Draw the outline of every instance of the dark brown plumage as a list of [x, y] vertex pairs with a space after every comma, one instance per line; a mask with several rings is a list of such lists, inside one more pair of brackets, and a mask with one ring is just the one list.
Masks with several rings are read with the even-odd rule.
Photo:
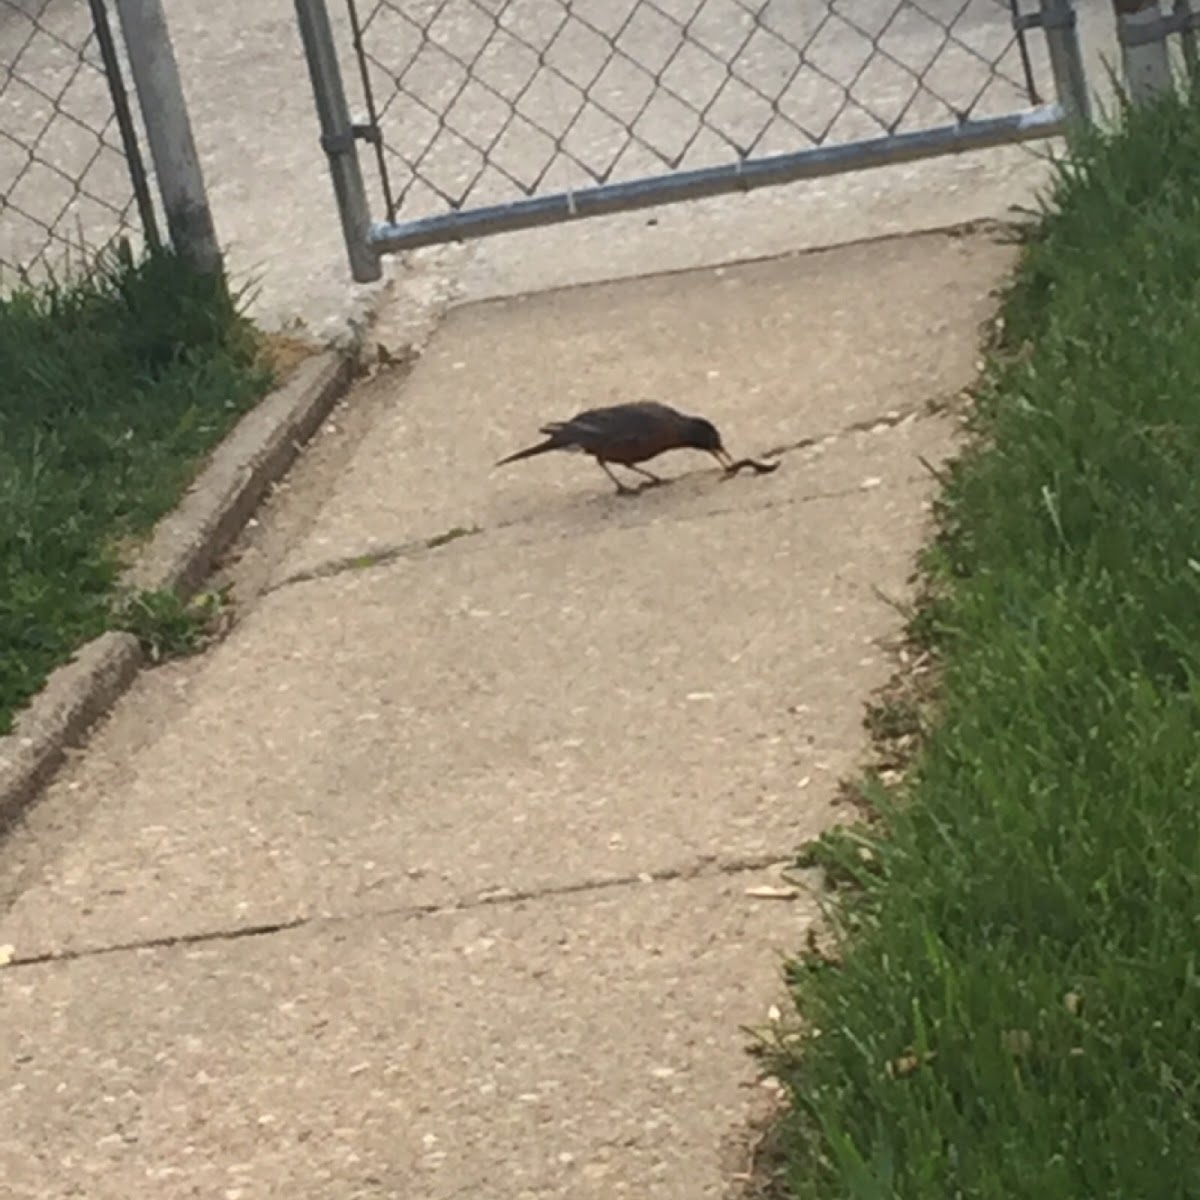
[[591, 455], [615, 484], [619, 493], [626, 494], [638, 490], [625, 485], [613, 472], [608, 464], [619, 464], [646, 477], [654, 484], [664, 483], [662, 479], [636, 465], [672, 449], [693, 448], [709, 452], [726, 468], [732, 465], [717, 429], [706, 419], [683, 414], [667, 405], [651, 401], [642, 401], [583, 411], [566, 421], [548, 423], [539, 430], [548, 437], [545, 441], [517, 452], [499, 461], [496, 465], [500, 466], [554, 450], [578, 451]]

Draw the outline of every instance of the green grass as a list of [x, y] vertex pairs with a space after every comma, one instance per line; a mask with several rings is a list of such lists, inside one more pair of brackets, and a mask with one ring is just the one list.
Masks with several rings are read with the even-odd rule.
[[0, 297], [0, 733], [9, 729], [15, 712], [84, 641], [120, 621], [110, 613], [123, 555], [181, 495], [205, 454], [268, 387], [270, 374], [261, 364], [256, 336], [222, 283], [193, 273], [168, 253], [137, 260], [120, 247], [104, 255], [82, 278]]
[[789, 971], [803, 1025], [820, 1033], [775, 1062], [795, 1101], [779, 1132], [785, 1191], [800, 1200], [1015, 1200], [1193, 1200], [1200, 1195], [1200, 98], [1126, 115], [1117, 131], [1087, 136], [1063, 166], [1004, 307], [1005, 343], [993, 352], [974, 416], [979, 437], [950, 474], [940, 511], [940, 533], [927, 558], [930, 598], [917, 623], [942, 659], [938, 713], [899, 792], [875, 795], [880, 817], [870, 836], [872, 870], [857, 870], [844, 837], [829, 849], [857, 883], [834, 908], [843, 939], [839, 963], [802, 956]]

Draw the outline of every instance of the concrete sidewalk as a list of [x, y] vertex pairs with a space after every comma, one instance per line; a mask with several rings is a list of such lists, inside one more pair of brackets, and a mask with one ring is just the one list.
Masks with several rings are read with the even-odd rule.
[[[451, 313], [409, 379], [379, 376], [360, 399], [385, 405], [379, 421], [227, 639], [203, 658], [146, 674], [100, 735], [0, 850], [0, 936], [17, 961], [0, 972], [0, 1173], [13, 1197], [429, 1198], [698, 1200], [732, 1194], [757, 1089], [741, 1026], [762, 1023], [781, 994], [778, 957], [799, 948], [815, 905], [750, 897], [801, 840], [836, 819], [835, 788], [860, 755], [862, 702], [891, 672], [882, 644], [899, 622], [878, 593], [901, 596], [926, 528], [931, 479], [918, 460], [947, 454], [954, 429], [926, 407], [972, 382], [978, 332], [1012, 252], [986, 236], [925, 235], [762, 262], [474, 305]], [[673, 485], [621, 500], [594, 465], [567, 455], [489, 472], [490, 463], [575, 407], [646, 395], [710, 416], [736, 456], [796, 444], [775, 475], [726, 481], [699, 455], [663, 461]]]

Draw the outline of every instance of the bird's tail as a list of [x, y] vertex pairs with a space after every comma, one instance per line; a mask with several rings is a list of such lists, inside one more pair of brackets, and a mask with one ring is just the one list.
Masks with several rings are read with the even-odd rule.
[[519, 451], [498, 461], [495, 465], [497, 467], [535, 456], [562, 447], [562, 442], [555, 436], [551, 436], [544, 441], [535, 445]]

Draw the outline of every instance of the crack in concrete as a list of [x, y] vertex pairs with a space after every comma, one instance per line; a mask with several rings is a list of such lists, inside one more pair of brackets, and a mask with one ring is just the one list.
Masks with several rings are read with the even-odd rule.
[[332, 926], [388, 918], [414, 921], [441, 916], [453, 916], [490, 907], [501, 907], [657, 884], [747, 874], [793, 862], [775, 853], [724, 859], [712, 854], [687, 865], [535, 888], [517, 889], [502, 887], [487, 889], [467, 899], [442, 903], [400, 905], [352, 913], [303, 916], [236, 927], [179, 934], [167, 934], [114, 943], [11, 957], [0, 972], [27, 967], [188, 946], [214, 944], [271, 936], [300, 929]]
[[[404, 561], [421, 560], [430, 552], [427, 539], [415, 539], [404, 543], [382, 548], [369, 554], [337, 559], [287, 577], [264, 589], [259, 595], [264, 596], [294, 585], [332, 578], [354, 571], [367, 571]], [[764, 500], [749, 510], [743, 505], [710, 509], [698, 514], [677, 516], [672, 519], [679, 525], [702, 520], [711, 520], [749, 511], [764, 511], [784, 507], [799, 506], [815, 502], [844, 499], [861, 493], [864, 489], [861, 483], [844, 488], [827, 491], [817, 491], [777, 500]], [[498, 533], [524, 526], [530, 529], [529, 536], [513, 543], [519, 547], [571, 536], [564, 531], [548, 531], [524, 521], [499, 522], [488, 529], [476, 528], [474, 534]], [[924, 476], [911, 475], [896, 482], [906, 485], [923, 480]], [[625, 530], [644, 527], [645, 522], [629, 522], [616, 527]]]
[[[342, 556], [292, 574], [263, 588], [259, 595], [265, 596], [294, 585], [332, 578], [353, 571], [370, 570], [403, 561], [419, 559], [463, 538], [505, 531], [530, 522], [514, 520], [496, 524], [486, 529], [476, 525], [455, 528], [431, 537], [417, 538], [359, 554]], [[771, 449], [763, 453], [763, 459], [780, 459], [788, 454], [859, 433], [895, 428], [909, 420], [938, 415], [951, 400], [949, 396], [939, 396], [877, 416], [856, 421], [833, 433], [810, 436]], [[780, 502], [767, 501], [757, 507], [766, 509], [848, 497], [861, 491], [861, 484], [835, 491], [810, 493]], [[704, 520], [744, 510], [740, 507], [710, 510], [701, 515]], [[678, 517], [679, 522], [700, 518]], [[906, 477], [903, 483], [912, 483], [914, 477]], [[544, 529], [536, 540], [544, 540]], [[622, 528], [637, 527], [635, 522]]]
[[391, 564], [399, 560], [417, 558], [464, 538], [476, 536], [486, 532], [481, 526], [457, 527], [435, 536], [415, 539], [356, 555], [343, 556], [295, 573], [263, 589], [260, 595], [266, 595], [292, 585], [328, 578], [352, 571], [368, 570]]
[[788, 443], [765, 452], [763, 458], [776, 458], [788, 453], [855, 434], [897, 427], [911, 418], [919, 419], [939, 415], [952, 401], [953, 397], [947, 393], [923, 401], [850, 423], [835, 432], [805, 437], [793, 443]]

